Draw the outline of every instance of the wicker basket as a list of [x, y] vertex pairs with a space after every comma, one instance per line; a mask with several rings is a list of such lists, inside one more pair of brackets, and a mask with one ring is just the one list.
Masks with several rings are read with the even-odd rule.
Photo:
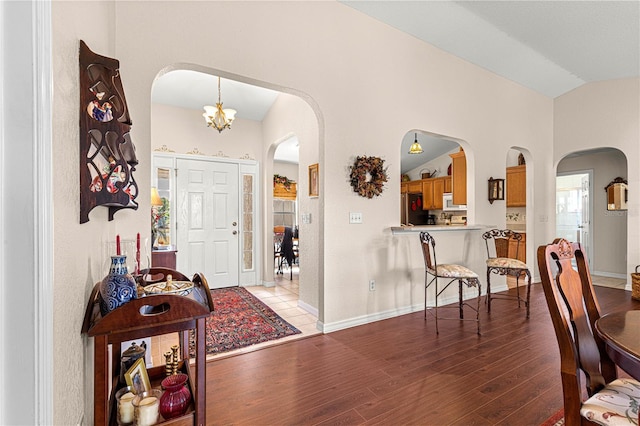
[[640, 301], [640, 273], [638, 273], [638, 269], [640, 266], [639, 264], [635, 269], [635, 273], [631, 273], [632, 283], [632, 298]]

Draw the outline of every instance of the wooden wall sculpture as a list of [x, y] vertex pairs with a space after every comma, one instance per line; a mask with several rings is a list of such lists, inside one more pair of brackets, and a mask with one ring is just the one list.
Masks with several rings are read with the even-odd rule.
[[96, 54], [90, 50], [84, 42], [80, 41], [79, 63], [80, 69], [80, 223], [89, 222], [89, 213], [94, 207], [102, 205], [109, 208], [108, 220], [113, 220], [114, 213], [123, 208], [137, 209], [138, 186], [133, 176], [138, 161], [135, 152], [135, 147], [130, 136], [131, 122], [119, 72], [119, 61]]

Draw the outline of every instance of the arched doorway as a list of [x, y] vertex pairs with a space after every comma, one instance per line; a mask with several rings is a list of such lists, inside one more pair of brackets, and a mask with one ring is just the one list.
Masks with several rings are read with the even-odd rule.
[[607, 205], [607, 194], [604, 188], [617, 177], [627, 178], [628, 161], [624, 153], [616, 148], [600, 148], [568, 154], [557, 164], [556, 217], [557, 231], [570, 239], [586, 245], [594, 284], [623, 288], [626, 283], [627, 259], [627, 210], [608, 210]]

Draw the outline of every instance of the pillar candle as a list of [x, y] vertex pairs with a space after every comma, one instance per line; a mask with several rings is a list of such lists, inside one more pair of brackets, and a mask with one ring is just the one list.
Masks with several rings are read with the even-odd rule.
[[147, 396], [140, 400], [137, 409], [136, 424], [139, 426], [149, 426], [153, 425], [157, 423], [159, 411], [159, 398], [155, 396]]
[[132, 401], [135, 396], [132, 392], [127, 392], [119, 398], [118, 403], [118, 424], [125, 425], [132, 424], [134, 420], [134, 407]]
[[118, 234], [116, 237], [116, 255], [121, 255], [120, 237]]

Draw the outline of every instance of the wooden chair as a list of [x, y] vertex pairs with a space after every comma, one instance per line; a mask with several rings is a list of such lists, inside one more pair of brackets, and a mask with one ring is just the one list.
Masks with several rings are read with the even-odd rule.
[[[453, 318], [438, 317], [438, 298], [453, 282], [457, 282], [459, 286], [459, 302], [457, 307], [459, 311], [459, 319], [465, 321], [477, 321], [477, 333], [480, 334], [480, 321], [479, 316], [481, 292], [481, 285], [477, 274], [464, 266], [455, 264], [438, 264], [436, 260], [435, 247], [435, 240], [428, 232], [420, 232], [420, 239], [425, 265], [425, 322], [427, 318], [427, 300], [428, 288], [433, 284], [435, 288], [435, 294], [434, 313], [436, 328], [436, 333], [439, 334], [438, 323], [438, 319], [455, 319]], [[470, 304], [463, 300], [463, 283], [469, 287], [477, 287], [478, 291], [477, 305], [475, 308]], [[465, 319], [463, 309], [465, 305], [477, 313], [475, 320], [471, 319]], [[439, 291], [438, 278], [450, 279]], [[455, 308], [455, 306], [445, 306], [439, 308]]]
[[[595, 322], [600, 316], [600, 309], [595, 295], [585, 254], [579, 243], [571, 243], [563, 239], [556, 239], [553, 244], [539, 247], [537, 253], [538, 264], [545, 296], [555, 331], [560, 351], [562, 385], [563, 389], [565, 425], [621, 424], [638, 425], [638, 405], [640, 401], [640, 383], [632, 379], [617, 379], [616, 367], [607, 354], [604, 343], [594, 331]], [[583, 391], [581, 381], [585, 377], [586, 391], [589, 397], [585, 402], [582, 397]], [[574, 259], [577, 270], [571, 265]]]
[[[491, 312], [491, 303], [492, 299], [516, 299], [520, 308], [522, 301], [526, 306], [526, 318], [529, 318], [530, 312], [530, 299], [531, 277], [530, 271], [525, 263], [517, 259], [519, 247], [522, 237], [522, 235], [511, 230], [492, 229], [482, 235], [486, 245], [488, 257], [486, 261], [487, 267], [487, 292], [486, 299], [488, 312]], [[492, 295], [491, 290], [491, 274], [496, 274], [504, 276], [514, 276], [516, 279], [516, 295], [503, 294], [497, 295]], [[527, 280], [526, 299], [520, 298], [519, 279], [524, 274]], [[509, 246], [511, 242], [515, 242], [515, 258], [509, 257]]]

